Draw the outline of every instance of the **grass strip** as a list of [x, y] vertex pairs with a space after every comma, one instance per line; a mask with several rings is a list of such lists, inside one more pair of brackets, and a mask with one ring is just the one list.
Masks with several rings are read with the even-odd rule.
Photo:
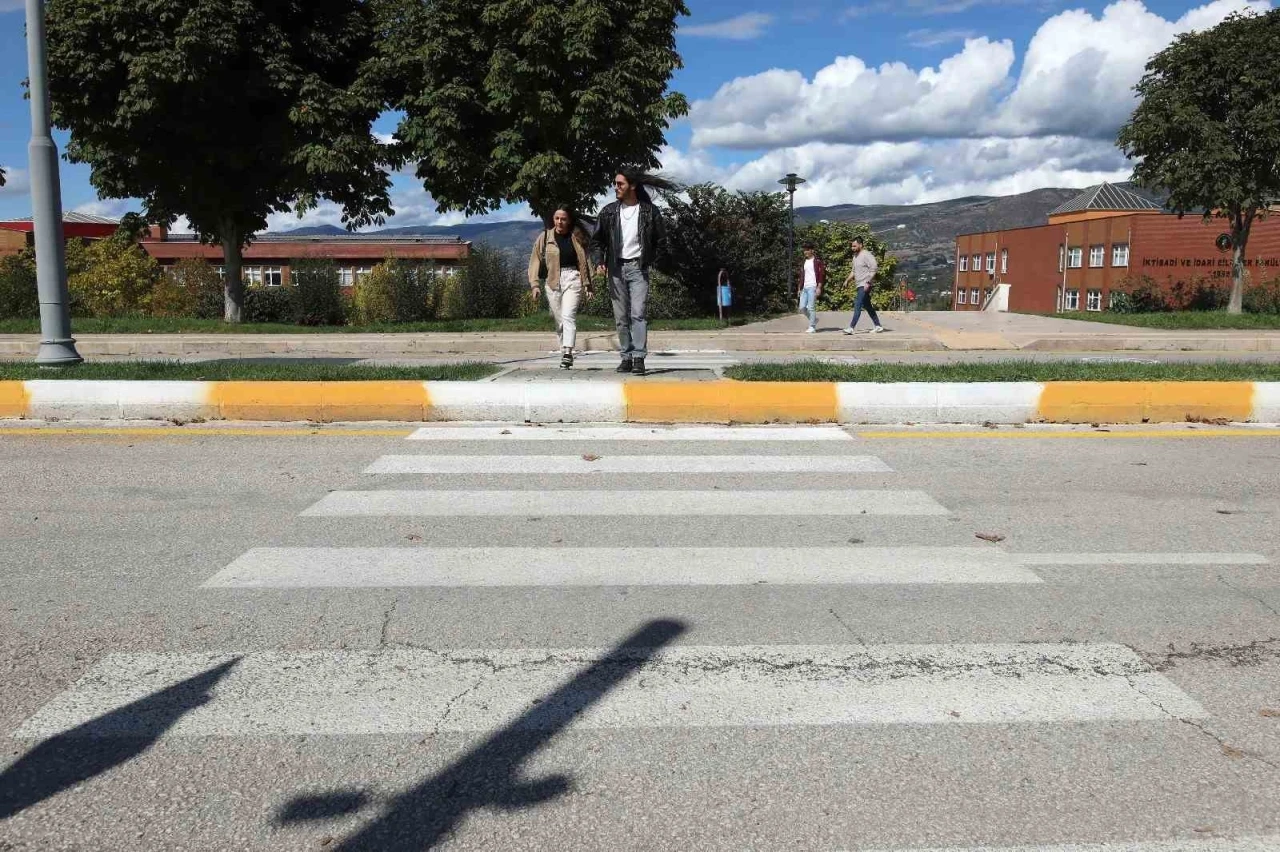
[[723, 373], [730, 379], [758, 382], [867, 382], [876, 383], [925, 382], [1116, 381], [1280, 381], [1280, 363], [1241, 362], [1144, 364], [1140, 363], [1088, 363], [1065, 361], [1007, 361], [972, 363], [926, 364], [878, 363], [853, 365], [812, 360], [787, 363], [752, 363], [729, 367]]
[[[245, 323], [234, 325], [215, 319], [132, 317], [86, 319], [73, 320], [73, 334], [345, 334], [543, 332], [553, 334], [556, 326], [548, 313], [540, 313], [520, 318], [451, 320], [438, 320], [425, 322], [313, 327], [279, 323]], [[713, 317], [650, 320], [650, 330], [667, 331], [689, 330], [693, 331], [725, 329], [771, 319], [778, 315], [743, 315], [723, 322]], [[2, 319], [0, 323], [0, 334], [39, 334], [38, 319]], [[577, 323], [580, 331], [612, 331], [615, 325], [611, 318], [580, 315]]]
[[412, 366], [378, 366], [286, 361], [270, 362], [220, 360], [191, 363], [170, 361], [98, 362], [63, 368], [40, 367], [28, 362], [0, 362], [0, 380], [176, 380], [199, 381], [474, 381], [493, 375], [499, 368], [490, 363], [468, 362]]
[[1053, 318], [1104, 323], [1132, 327], [1168, 330], [1257, 330], [1280, 329], [1280, 314], [1256, 314], [1248, 313], [1233, 315], [1220, 311], [1183, 311], [1181, 312], [1132, 314], [1075, 312], [1036, 314]]

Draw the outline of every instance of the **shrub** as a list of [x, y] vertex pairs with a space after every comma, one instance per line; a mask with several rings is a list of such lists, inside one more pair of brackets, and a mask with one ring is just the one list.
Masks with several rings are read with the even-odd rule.
[[151, 296], [149, 308], [150, 315], [154, 317], [192, 317], [195, 312], [195, 303], [191, 294], [167, 271], [158, 278]]
[[1174, 307], [1168, 296], [1156, 281], [1148, 276], [1142, 276], [1136, 279], [1125, 279], [1118, 285], [1124, 295], [1125, 307], [1123, 313], [1157, 313], [1173, 311]]
[[353, 289], [352, 317], [357, 324], [366, 324], [421, 321], [431, 317], [430, 293], [435, 276], [433, 268], [426, 264], [414, 264], [392, 259], [374, 267], [372, 273], [361, 278]]
[[67, 249], [69, 281], [73, 312], [92, 317], [112, 317], [143, 313], [148, 310], [157, 283], [163, 273], [156, 261], [137, 245], [122, 238], [114, 237], [85, 244], [78, 240], [69, 241]]
[[338, 269], [332, 261], [308, 259], [292, 263], [291, 283], [293, 287], [294, 322], [305, 326], [338, 325], [344, 324], [347, 310], [347, 300], [342, 292]]
[[292, 323], [296, 316], [294, 303], [295, 291], [293, 287], [255, 287], [247, 288], [244, 295], [243, 321], [251, 323]]
[[1248, 287], [1243, 294], [1243, 308], [1246, 312], [1258, 314], [1280, 314], [1280, 277]]
[[[651, 275], [650, 287], [646, 311], [648, 319], [682, 319], [699, 315], [698, 306], [691, 294], [678, 280], [654, 270]], [[612, 315], [611, 306], [608, 315]]]
[[0, 318], [32, 318], [39, 316], [39, 303], [34, 255], [28, 250], [16, 255], [0, 259]]
[[1230, 290], [1213, 284], [1202, 278], [1198, 278], [1188, 282], [1176, 281], [1170, 289], [1170, 301], [1176, 310], [1197, 311], [1212, 311], [1226, 309], [1230, 295]]
[[201, 259], [183, 259], [167, 270], [167, 277], [187, 294], [189, 300], [191, 315], [203, 319], [221, 319], [224, 315], [224, 287], [223, 280], [214, 266]]
[[438, 281], [437, 289], [444, 289], [440, 299], [433, 301], [449, 313], [447, 318], [466, 319], [493, 318], [508, 318], [526, 315], [534, 309], [523, 270], [519, 265], [502, 253], [484, 245], [476, 245], [466, 265], [458, 275]]

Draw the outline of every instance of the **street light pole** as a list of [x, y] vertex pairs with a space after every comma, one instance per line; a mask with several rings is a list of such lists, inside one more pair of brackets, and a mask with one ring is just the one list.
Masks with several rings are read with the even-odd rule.
[[65, 264], [65, 250], [57, 147], [51, 135], [50, 108], [47, 72], [44, 0], [26, 0], [29, 87], [32, 131], [29, 147], [33, 230], [37, 265], [37, 280], [41, 322], [41, 341], [35, 363], [46, 366], [67, 366], [81, 363], [71, 332]]
[[785, 177], [777, 182], [785, 187], [789, 195], [789, 209], [788, 258], [788, 268], [789, 294], [794, 295], [797, 289], [795, 280], [796, 270], [794, 263], [794, 195], [798, 186], [807, 181], [794, 173], [788, 173]]

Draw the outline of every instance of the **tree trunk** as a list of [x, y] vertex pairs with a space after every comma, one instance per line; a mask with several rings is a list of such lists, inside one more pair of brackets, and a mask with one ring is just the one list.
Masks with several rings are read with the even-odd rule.
[[1233, 279], [1231, 293], [1227, 308], [1227, 314], [1241, 314], [1243, 310], [1243, 295], [1246, 252], [1254, 211], [1250, 210], [1232, 218], [1233, 268]]
[[243, 258], [243, 239], [237, 228], [231, 224], [225, 224], [222, 230], [221, 237], [224, 256], [224, 319], [227, 323], [240, 324], [243, 320], [244, 301]]

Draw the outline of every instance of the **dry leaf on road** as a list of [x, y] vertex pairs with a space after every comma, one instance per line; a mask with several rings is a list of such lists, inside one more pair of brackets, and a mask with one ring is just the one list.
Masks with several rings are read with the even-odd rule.
[[1007, 538], [1003, 535], [992, 533], [983, 533], [976, 533], [976, 538], [992, 543], [998, 543], [1003, 541]]

